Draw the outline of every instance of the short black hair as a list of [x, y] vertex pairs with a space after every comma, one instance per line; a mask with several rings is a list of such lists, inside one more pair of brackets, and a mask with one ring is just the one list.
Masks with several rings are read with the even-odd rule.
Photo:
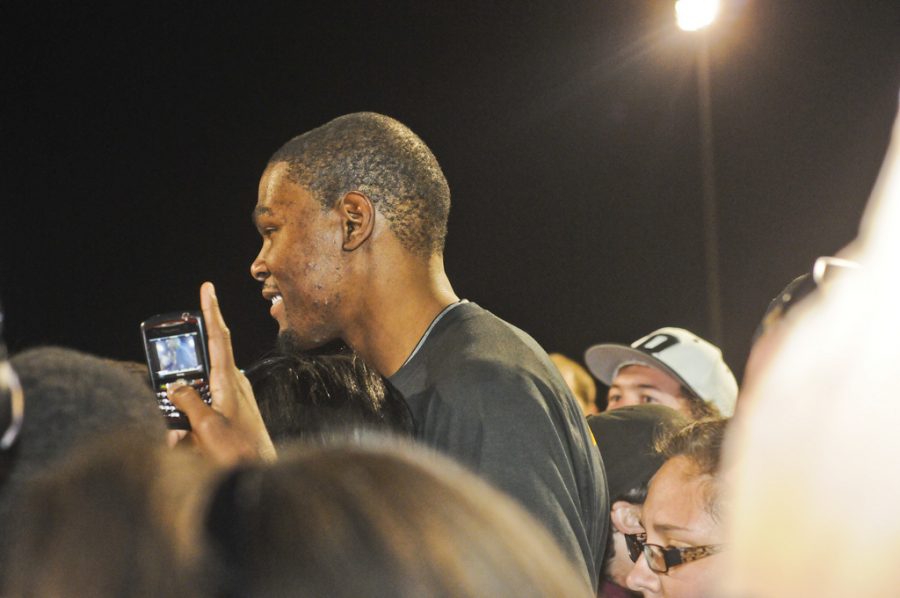
[[375, 429], [406, 435], [411, 434], [413, 429], [412, 416], [404, 399], [356, 354], [348, 349], [338, 353], [318, 354], [291, 352], [275, 352], [251, 366], [246, 372], [257, 400], [261, 415], [274, 442], [281, 444], [296, 440], [326, 441], [332, 435], [362, 428]]
[[348, 192], [357, 191], [367, 196], [386, 219], [391, 230], [405, 249], [422, 258], [443, 253], [450, 205], [450, 193], [447, 181], [435, 157], [425, 143], [405, 125], [390, 117], [370, 112], [361, 112], [342, 116], [287, 142], [271, 157], [269, 164], [283, 162], [288, 164], [288, 177], [294, 182], [309, 190], [325, 210], [329, 209]]

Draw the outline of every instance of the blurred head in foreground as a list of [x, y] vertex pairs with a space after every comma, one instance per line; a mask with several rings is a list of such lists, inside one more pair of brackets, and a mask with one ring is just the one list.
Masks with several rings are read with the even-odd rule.
[[28, 350], [15, 355], [11, 361], [21, 383], [26, 405], [22, 428], [15, 446], [4, 454], [3, 476], [0, 480], [0, 578], [6, 561], [2, 556], [15, 529], [22, 521], [14, 513], [14, 503], [30, 481], [58, 461], [70, 455], [81, 442], [112, 430], [138, 430], [157, 439], [161, 446], [165, 443], [166, 427], [156, 405], [156, 397], [146, 384], [131, 373], [100, 358], [69, 349], [47, 347]]
[[733, 499], [726, 516], [730, 527], [727, 583], [720, 595], [739, 597], [814, 596], [818, 598], [895, 596], [900, 583], [897, 556], [900, 552], [900, 478], [897, 474], [900, 452], [900, 401], [890, 395], [897, 386], [900, 357], [900, 310], [897, 305], [900, 288], [900, 164], [900, 124], [897, 120], [886, 160], [863, 219], [859, 237], [843, 254], [863, 265], [835, 278], [827, 293], [811, 296], [786, 319], [778, 342], [746, 382], [742, 408], [729, 441], [727, 457], [734, 466]]
[[171, 450], [151, 435], [131, 431], [102, 434], [32, 479], [16, 509], [17, 529], [10, 554], [7, 590], [11, 596], [158, 596], [196, 595], [202, 552], [196, 513], [203, 500], [204, 481], [212, 472], [208, 464], [189, 451]]
[[301, 449], [273, 464], [238, 468], [225, 477], [214, 492], [206, 521], [207, 534], [220, 568], [209, 577], [219, 581], [221, 596], [330, 596], [337, 597], [382, 596], [412, 597], [425, 596], [591, 596], [591, 591], [550, 536], [524, 509], [447, 459], [407, 446], [401, 448], [375, 445], [364, 447], [349, 445]]

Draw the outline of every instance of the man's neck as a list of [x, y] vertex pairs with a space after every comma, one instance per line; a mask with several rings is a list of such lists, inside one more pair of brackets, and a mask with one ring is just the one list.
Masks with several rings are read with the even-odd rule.
[[384, 376], [390, 376], [397, 372], [411, 354], [432, 322], [445, 307], [460, 300], [454, 292], [444, 271], [441, 256], [433, 256], [426, 264], [406, 264], [407, 267], [393, 268], [388, 276], [373, 275], [359, 314], [355, 314], [353, 323], [345, 332], [345, 341], [368, 363]]

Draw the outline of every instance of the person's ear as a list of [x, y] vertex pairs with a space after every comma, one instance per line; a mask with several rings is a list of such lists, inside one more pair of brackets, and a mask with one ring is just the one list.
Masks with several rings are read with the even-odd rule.
[[340, 201], [337, 207], [341, 220], [343, 231], [342, 250], [347, 251], [352, 251], [360, 247], [371, 235], [374, 227], [375, 217], [375, 210], [370, 199], [362, 193], [353, 191], [346, 194]]
[[636, 534], [645, 532], [640, 522], [641, 506], [624, 501], [615, 501], [611, 508], [611, 519], [616, 529], [623, 534]]

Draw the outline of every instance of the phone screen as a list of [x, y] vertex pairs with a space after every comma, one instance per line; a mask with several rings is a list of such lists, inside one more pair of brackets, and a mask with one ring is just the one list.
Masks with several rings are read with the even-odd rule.
[[151, 360], [153, 365], [153, 369], [160, 378], [177, 375], [202, 372], [201, 357], [198, 352], [199, 340], [199, 333], [188, 333], [174, 336], [153, 339], [150, 341], [152, 348]]

